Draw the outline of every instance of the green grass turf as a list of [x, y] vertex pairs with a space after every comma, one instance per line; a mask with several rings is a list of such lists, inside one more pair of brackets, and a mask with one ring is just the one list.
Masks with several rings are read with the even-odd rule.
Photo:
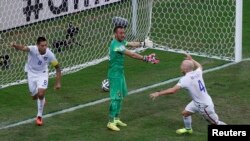
[[[154, 91], [167, 88], [175, 84], [174, 83], [160, 87], [137, 94], [126, 97], [123, 104], [122, 119], [128, 123], [128, 127], [121, 128], [121, 132], [118, 133], [109, 131], [106, 127], [109, 102], [107, 102], [72, 112], [52, 117], [44, 120], [45, 124], [41, 127], [36, 127], [34, 123], [20, 126], [0, 131], [1, 140], [13, 140], [17, 141], [25, 140], [29, 141], [36, 140], [66, 140], [77, 140], [82, 141], [86, 140], [90, 141], [103, 140], [112, 140], [131, 141], [135, 140], [144, 141], [161, 140], [165, 141], [172, 140], [177, 141], [181, 140], [194, 141], [202, 141], [207, 140], [207, 124], [200, 116], [195, 114], [193, 117], [193, 124], [194, 134], [187, 136], [180, 136], [175, 134], [176, 129], [183, 127], [182, 117], [180, 113], [190, 100], [190, 99], [185, 91], [180, 91], [178, 94], [164, 97], [164, 96], [158, 98], [154, 101], [149, 100], [149, 94]], [[241, 118], [250, 116], [248, 111], [250, 110], [248, 103], [250, 102], [249, 93], [249, 86], [246, 85], [249, 79], [248, 70], [249, 70], [250, 62], [248, 61], [224, 69], [209, 73], [204, 75], [204, 77], [208, 91], [213, 99], [216, 111], [221, 119], [229, 124], [247, 124], [250, 122], [249, 118]], [[52, 97], [60, 97], [55, 95], [47, 98], [50, 100], [46, 108], [47, 110], [57, 105], [61, 105], [59, 99], [52, 103]], [[82, 96], [79, 93], [76, 97], [80, 100]], [[74, 95], [70, 94], [69, 99], [73, 99]], [[129, 77], [128, 84], [131, 84], [131, 77]], [[25, 99], [25, 103], [29, 103], [29, 99]], [[14, 115], [24, 114], [19, 112]], [[233, 76], [231, 72], [237, 72]], [[24, 109], [29, 108], [28, 104]], [[92, 93], [92, 96], [97, 94]], [[59, 95], [62, 97], [63, 93]], [[35, 109], [33, 109], [34, 114]]]
[[[181, 114], [180, 113], [190, 100], [185, 91], [182, 91], [176, 95], [158, 98], [153, 102], [148, 98], [148, 94], [154, 91], [167, 88], [175, 84], [174, 83], [150, 90], [134, 95], [129, 96], [125, 99], [122, 114], [122, 119], [130, 125], [118, 133], [111, 132], [106, 127], [109, 103], [107, 102], [72, 112], [45, 119], [45, 125], [39, 129], [32, 123], [5, 130], [0, 130], [0, 141], [24, 140], [31, 141], [47, 140], [54, 141], [59, 140], [72, 141], [85, 140], [89, 141], [102, 140], [127, 140], [132, 141], [136, 140], [149, 141], [155, 140], [164, 141], [176, 141], [180, 140], [201, 141], [207, 140], [207, 129], [206, 122], [198, 115], [193, 115], [193, 122], [194, 134], [190, 136], [177, 136], [174, 131], [183, 126]], [[249, 70], [250, 62], [248, 61], [217, 71], [209, 73], [204, 75], [207, 89], [212, 97], [215, 104], [216, 111], [222, 120], [230, 124], [249, 124], [249, 108], [248, 103], [250, 102], [248, 81], [249, 79]], [[62, 83], [62, 88], [59, 92], [51, 89], [55, 79], [50, 79], [49, 88], [46, 95], [47, 103], [45, 110], [45, 114], [93, 101], [106, 97], [108, 97], [108, 93], [103, 92], [99, 89], [101, 81], [106, 78], [107, 62], [85, 69], [73, 74], [63, 76]], [[126, 76], [129, 90], [135, 89], [180, 76], [179, 68], [179, 64], [184, 57], [179, 54], [155, 51], [161, 59], [161, 63], [157, 65], [148, 64], [128, 58], [126, 60]], [[36, 114], [36, 102], [32, 101], [28, 93], [28, 89], [27, 84], [0, 89], [0, 127], [13, 123], [34, 117]], [[250, 22], [249, 18], [250, 12], [246, 10], [250, 5], [250, 1], [244, 1], [243, 32], [243, 54], [244, 58], [248, 58], [250, 54], [250, 44], [248, 38], [250, 34]], [[206, 69], [221, 65], [227, 62], [204, 58], [195, 57]], [[153, 51], [150, 50], [142, 54], [147, 54]]]
[[[53, 78], [49, 83], [49, 88], [46, 96], [47, 100], [47, 104], [51, 106], [46, 107], [45, 113], [48, 113], [80, 104], [100, 99], [104, 97], [108, 97], [108, 93], [102, 92], [100, 88], [102, 80], [106, 78], [107, 74], [107, 61], [95, 66], [87, 68], [79, 72], [72, 74], [63, 76], [62, 81], [62, 89], [59, 91], [55, 91], [52, 89], [54, 82]], [[151, 64], [145, 64], [145, 62], [140, 61], [127, 58], [125, 63], [126, 67], [126, 73], [128, 84], [129, 91], [135, 89], [173, 78], [182, 75], [180, 74], [179, 63], [183, 60], [184, 56], [180, 54], [170, 53], [159, 51], [149, 50], [143, 53], [148, 54], [154, 51], [158, 56], [161, 60], [160, 64], [155, 65]], [[17, 121], [32, 117], [36, 109], [36, 103], [32, 101], [29, 95], [27, 83], [23, 85], [15, 86], [6, 88], [1, 90], [0, 97], [1, 110], [0, 117], [1, 125], [5, 125]], [[198, 58], [205, 67], [205, 68], [209, 68], [227, 63], [224, 61], [220, 61], [211, 59], [203, 58]], [[24, 114], [16, 114], [16, 111], [12, 109], [17, 109], [21, 113], [26, 113]], [[5, 101], [11, 98], [11, 102]]]

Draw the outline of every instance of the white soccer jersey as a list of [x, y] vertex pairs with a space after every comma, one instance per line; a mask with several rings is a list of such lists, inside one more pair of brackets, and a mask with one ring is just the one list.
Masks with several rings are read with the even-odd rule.
[[209, 96], [207, 91], [205, 85], [202, 74], [202, 72], [201, 68], [199, 68], [191, 72], [186, 73], [186, 75], [181, 78], [177, 84], [179, 86], [182, 88], [187, 89], [193, 101], [197, 104], [203, 104], [207, 105], [212, 104], [212, 100], [210, 96]]
[[37, 46], [28, 46], [28, 47], [30, 50], [28, 54], [28, 61], [26, 62], [25, 69], [26, 72], [34, 74], [38, 74], [48, 72], [48, 63], [55, 62], [57, 62], [55, 55], [51, 51], [51, 50], [47, 48], [46, 51], [47, 52], [43, 55], [40, 54]]

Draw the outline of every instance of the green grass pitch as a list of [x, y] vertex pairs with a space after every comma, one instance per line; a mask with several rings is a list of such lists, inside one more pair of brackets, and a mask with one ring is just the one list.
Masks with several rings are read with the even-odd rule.
[[[173, 86], [176, 82], [155, 88], [133, 95], [126, 97], [123, 103], [123, 107], [121, 117], [129, 126], [122, 128], [120, 132], [113, 132], [107, 129], [108, 113], [109, 102], [99, 104], [67, 113], [44, 119], [44, 126], [38, 128], [34, 122], [11, 128], [0, 130], [0, 141], [84, 141], [179, 141], [203, 141], [207, 140], [207, 123], [198, 115], [193, 115], [193, 127], [194, 133], [191, 135], [178, 136], [175, 132], [176, 129], [183, 127], [181, 112], [186, 105], [190, 100], [186, 91], [180, 91], [178, 94], [165, 97], [160, 97], [153, 101], [149, 98], [149, 93]], [[250, 124], [249, 106], [250, 98], [249, 93], [250, 89], [249, 78], [250, 61], [245, 61], [226, 68], [212, 72], [206, 73], [204, 77], [207, 89], [215, 104], [215, 109], [221, 119], [229, 124]], [[62, 89], [58, 91], [53, 91], [54, 78], [50, 79], [49, 86], [46, 96], [47, 104], [44, 110], [44, 114], [51, 113], [82, 104], [108, 97], [108, 93], [104, 92], [100, 89], [101, 81], [106, 78], [107, 70], [107, 61], [102, 63], [82, 70], [73, 74], [63, 76], [62, 81]], [[179, 65], [184, 56], [180, 54], [171, 53], [153, 50], [148, 50], [142, 54], [155, 52], [161, 60], [160, 64], [155, 65], [151, 64], [146, 64], [140, 61], [126, 58], [125, 63], [125, 72], [129, 91], [181, 76]], [[23, 84], [2, 89], [0, 89], [0, 127], [28, 119], [32, 118], [37, 114], [36, 101], [33, 101], [29, 95], [27, 84]], [[250, 43], [249, 39], [250, 33], [250, 11], [246, 9], [250, 6], [250, 1], [245, 0], [243, 6], [244, 6], [243, 19], [243, 58], [249, 58], [250, 54]], [[222, 65], [229, 62], [224, 61], [199, 57], [193, 57], [197, 60], [207, 69]]]

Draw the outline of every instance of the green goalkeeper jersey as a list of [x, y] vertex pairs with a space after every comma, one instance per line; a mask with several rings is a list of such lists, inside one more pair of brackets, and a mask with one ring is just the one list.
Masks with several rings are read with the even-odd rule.
[[121, 42], [115, 39], [113, 39], [109, 47], [109, 62], [108, 77], [111, 78], [118, 78], [123, 77], [124, 73], [124, 53], [126, 49], [125, 46], [127, 46], [127, 41], [123, 41]]

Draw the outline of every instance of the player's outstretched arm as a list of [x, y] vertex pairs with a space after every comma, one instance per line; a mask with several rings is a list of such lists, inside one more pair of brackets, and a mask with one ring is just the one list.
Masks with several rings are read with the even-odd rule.
[[173, 86], [175, 87], [169, 88], [167, 89], [162, 91], [156, 92], [150, 94], [150, 98], [154, 100], [156, 97], [163, 95], [175, 94], [177, 91], [181, 89], [181, 87], [177, 85]]
[[14, 43], [11, 43], [11, 47], [16, 48], [14, 49], [20, 50], [25, 52], [29, 52], [31, 50], [26, 46], [22, 45], [18, 45]]
[[124, 54], [132, 58], [140, 60], [143, 60], [143, 56], [134, 52], [131, 51], [127, 49], [126, 48]]
[[126, 55], [132, 58], [145, 61], [146, 62], [152, 62], [150, 63], [155, 64], [159, 63], [159, 59], [157, 59], [155, 58], [155, 54], [153, 53], [147, 56], [143, 56], [134, 52], [131, 51], [127, 49], [125, 51], [125, 55]]
[[153, 47], [153, 43], [150, 39], [149, 41], [149, 38], [147, 38], [142, 42], [128, 42], [127, 45], [128, 47], [139, 48], [137, 47], [141, 47], [148, 48], [146, 47], [151, 48]]
[[56, 81], [54, 87], [54, 89], [60, 89], [61, 87], [61, 70], [59, 65], [58, 63], [55, 67], [56, 71]]
[[190, 54], [185, 53], [186, 57], [187, 60], [191, 60], [196, 68], [198, 68], [202, 69], [202, 65], [198, 62], [192, 58]]
[[127, 45], [128, 47], [137, 48], [142, 46], [141, 42], [127, 42]]

